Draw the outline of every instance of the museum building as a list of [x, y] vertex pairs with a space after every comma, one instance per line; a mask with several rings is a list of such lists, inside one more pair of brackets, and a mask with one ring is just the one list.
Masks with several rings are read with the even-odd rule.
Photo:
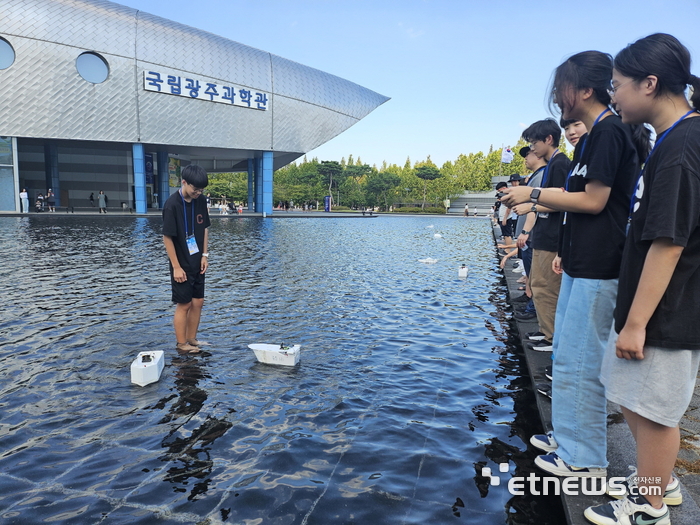
[[248, 206], [254, 212], [271, 214], [273, 172], [338, 135], [389, 99], [351, 82], [249, 46], [131, 8], [103, 0], [0, 0], [0, 211], [20, 211], [19, 191], [26, 187], [31, 202], [51, 187], [58, 207], [84, 207], [101, 189], [109, 198], [109, 205], [133, 208], [138, 214], [160, 206], [180, 186], [179, 172], [186, 164], [198, 164], [210, 172], [248, 172]]

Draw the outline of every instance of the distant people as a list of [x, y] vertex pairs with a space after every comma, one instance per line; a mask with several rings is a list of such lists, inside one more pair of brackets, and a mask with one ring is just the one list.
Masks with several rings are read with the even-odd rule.
[[46, 199], [49, 212], [55, 212], [55, 195], [52, 190], [53, 189], [49, 188], [47, 194]]
[[478, 210], [477, 206], [475, 206], [474, 211], [474, 215], [475, 217], [478, 216]]
[[89, 202], [90, 200], [91, 207], [95, 207], [95, 202], [94, 193], [91, 193], [89, 197]]
[[37, 201], [39, 205], [37, 207], [37, 211], [43, 212], [44, 211], [45, 203], [45, 198], [42, 192], [37, 195]]
[[29, 211], [29, 199], [28, 194], [26, 188], [23, 188], [19, 195], [21, 203], [22, 212], [24, 213], [28, 213]]
[[42, 206], [43, 208], [43, 201], [38, 197], [42, 195], [40, 193], [37, 197], [37, 198], [35, 201], [35, 208], [36, 212], [41, 212], [43, 211]]
[[98, 199], [99, 213], [107, 213], [106, 209], [107, 205], [107, 198], [103, 190], [100, 190], [98, 195]]
[[201, 166], [189, 165], [182, 170], [181, 188], [170, 196], [163, 207], [163, 240], [170, 265], [172, 300], [176, 305], [173, 322], [176, 338], [176, 350], [182, 354], [193, 354], [200, 353], [200, 346], [207, 344], [196, 339], [204, 300], [205, 282], [205, 273], [208, 267], [208, 232], [210, 221], [206, 201], [202, 194], [208, 183], [207, 173]]
[[211, 198], [210, 193], [207, 193], [206, 198], [206, 202], [208, 210], [209, 209], [211, 208]]
[[469, 216], [469, 208], [468, 203], [465, 203], [464, 212], [464, 216], [467, 217]]

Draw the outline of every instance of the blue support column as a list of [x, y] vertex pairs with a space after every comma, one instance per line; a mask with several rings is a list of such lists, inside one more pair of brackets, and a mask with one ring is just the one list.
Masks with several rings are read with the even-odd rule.
[[159, 208], [162, 208], [165, 202], [170, 196], [169, 175], [169, 156], [167, 151], [159, 151], [157, 154], [158, 174], [159, 186], [158, 185], [159, 199]]
[[254, 194], [255, 205], [254, 210], [257, 213], [263, 213], [263, 180], [262, 157], [258, 157], [254, 159], [254, 171], [255, 175]]
[[262, 163], [262, 194], [261, 198], [262, 212], [270, 216], [273, 212], [273, 152], [269, 151], [264, 151], [262, 154], [261, 165]]
[[53, 142], [48, 141], [44, 145], [45, 180], [46, 190], [51, 189], [55, 195], [55, 200], [56, 206], [61, 206], [59, 173], [58, 156], [57, 145]]
[[136, 213], [143, 214], [147, 213], [146, 191], [145, 158], [143, 144], [132, 144], [133, 158], [134, 186], [136, 209]]
[[248, 180], [248, 211], [254, 211], [254, 159], [250, 158], [247, 160]]

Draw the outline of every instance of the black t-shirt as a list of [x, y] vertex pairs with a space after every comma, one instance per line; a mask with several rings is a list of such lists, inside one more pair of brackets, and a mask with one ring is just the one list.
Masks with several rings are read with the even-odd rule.
[[[534, 249], [552, 252], [557, 252], [559, 240], [559, 233], [561, 221], [561, 212], [552, 212], [550, 213], [539, 213], [534, 228], [534, 235], [530, 246]], [[549, 188], [554, 187], [560, 188], [564, 187], [570, 164], [568, 157], [561, 152], [551, 158], [543, 174], [543, 182], [541, 186]]]
[[[185, 272], [190, 273], [199, 272], [202, 254], [204, 247], [204, 230], [210, 226], [210, 220], [206, 203], [206, 198], [202, 195], [188, 203], [182, 197], [179, 190], [170, 196], [166, 201], [163, 208], [163, 235], [172, 237], [174, 244], [178, 261]], [[187, 232], [190, 236], [194, 233], [196, 242], [199, 249], [198, 253], [190, 255], [187, 245], [185, 227], [185, 210], [187, 219]]]
[[700, 117], [684, 119], [669, 133], [650, 158], [635, 196], [635, 207], [623, 255], [615, 315], [615, 330], [619, 333], [625, 324], [652, 241], [659, 238], [670, 238], [674, 244], [684, 248], [669, 284], [658, 306], [647, 325], [646, 345], [675, 349], [700, 349], [700, 323], [698, 317], [700, 310]]
[[570, 277], [593, 279], [618, 279], [631, 195], [639, 172], [639, 163], [630, 128], [617, 116], [611, 115], [597, 123], [591, 132], [584, 136], [576, 145], [571, 173], [567, 182], [567, 192], [583, 192], [589, 180], [596, 180], [611, 188], [608, 200], [603, 210], [599, 214], [569, 213], [564, 214], [560, 249], [563, 269]]

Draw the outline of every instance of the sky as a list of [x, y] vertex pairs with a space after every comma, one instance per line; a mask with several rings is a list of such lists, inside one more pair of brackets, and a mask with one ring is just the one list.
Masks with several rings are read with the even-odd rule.
[[491, 0], [203, 0], [117, 0], [124, 5], [204, 30], [344, 78], [391, 98], [351, 128], [308, 154], [321, 160], [338, 160], [350, 154], [368, 164], [404, 164], [408, 156], [413, 163], [430, 158], [439, 166], [461, 155], [514, 145], [527, 125], [551, 115], [547, 95], [552, 72], [564, 59], [577, 52], [594, 49], [614, 54], [633, 41], [655, 32], [667, 32], [682, 40], [695, 59], [692, 72], [700, 77], [700, 0], [590, 0], [586, 2]]

